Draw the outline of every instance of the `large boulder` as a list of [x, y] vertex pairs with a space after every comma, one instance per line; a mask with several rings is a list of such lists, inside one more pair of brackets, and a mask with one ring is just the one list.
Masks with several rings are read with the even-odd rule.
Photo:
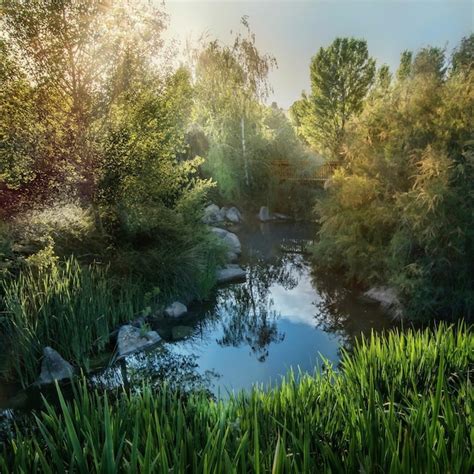
[[135, 352], [143, 350], [160, 342], [161, 338], [156, 331], [148, 331], [144, 332], [143, 330], [130, 325], [125, 325], [120, 328], [117, 339], [118, 358], [122, 358]]
[[226, 218], [226, 216], [228, 209], [228, 208], [224, 206], [220, 210], [220, 215], [223, 222]]
[[216, 273], [216, 279], [218, 284], [228, 283], [233, 282], [244, 281], [246, 278], [246, 271], [238, 265], [230, 264], [225, 267], [218, 269]]
[[230, 208], [226, 210], [225, 218], [229, 221], [236, 224], [241, 222], [242, 221], [242, 217], [240, 212], [238, 208], [234, 207]]
[[50, 347], [45, 347], [43, 351], [43, 357], [40, 376], [36, 383], [39, 385], [43, 385], [53, 383], [53, 382], [71, 378], [74, 374], [74, 370], [71, 364], [64, 360], [59, 353]]
[[236, 234], [220, 228], [216, 227], [212, 227], [211, 230], [216, 235], [222, 239], [224, 243], [227, 247], [229, 251], [240, 256], [241, 252], [241, 244], [239, 239]]
[[176, 318], [180, 317], [187, 313], [187, 307], [183, 304], [177, 301], [175, 301], [164, 310], [165, 315], [169, 317]]
[[272, 220], [272, 217], [269, 211], [268, 207], [264, 206], [263, 205], [260, 209], [258, 216], [258, 217], [260, 221], [265, 222]]
[[202, 219], [202, 222], [206, 224], [215, 224], [220, 223], [224, 221], [224, 217], [221, 212], [220, 208], [216, 205], [215, 204], [211, 204], [205, 208], [204, 211], [204, 215]]

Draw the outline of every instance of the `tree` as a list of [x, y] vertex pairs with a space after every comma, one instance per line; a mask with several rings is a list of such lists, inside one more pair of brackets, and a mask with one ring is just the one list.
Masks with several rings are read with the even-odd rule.
[[458, 72], [456, 71], [462, 70], [471, 71], [474, 67], [474, 33], [469, 36], [462, 38], [460, 43], [453, 53], [451, 62], [453, 71]]
[[402, 57], [402, 74], [398, 74], [398, 80], [383, 92], [379, 90], [367, 101], [361, 114], [350, 122], [345, 138], [346, 166], [336, 171], [328, 191], [318, 204], [321, 226], [315, 249], [319, 264], [346, 269], [348, 277], [367, 284], [394, 286], [405, 305], [406, 315], [413, 318], [471, 318], [474, 305], [473, 264], [474, 234], [472, 204], [474, 197], [474, 157], [472, 135], [472, 120], [474, 105], [472, 90], [473, 71], [455, 70], [442, 77], [444, 63], [440, 49], [427, 47], [416, 54], [412, 65], [411, 54], [404, 53]]
[[341, 146], [348, 120], [355, 115], [361, 112], [364, 99], [374, 79], [375, 71], [375, 61], [369, 57], [366, 41], [352, 38], [337, 38], [329, 47], [320, 49], [312, 61], [310, 67], [311, 93], [304, 105], [298, 106], [299, 110], [303, 110], [302, 124], [302, 132], [308, 142], [321, 153], [331, 158], [340, 158]]
[[399, 69], [397, 71], [397, 78], [401, 81], [409, 77], [411, 70], [413, 57], [413, 53], [410, 51], [406, 50], [401, 53]]
[[420, 50], [415, 56], [412, 65], [411, 73], [414, 75], [430, 75], [439, 80], [443, 79], [446, 72], [445, 53], [443, 49], [436, 47], [427, 47]]
[[[140, 1], [133, 5], [127, 1], [101, 2], [94, 0], [53, 0], [25, 2], [20, 0], [5, 0], [2, 4], [1, 26], [5, 30], [9, 50], [17, 58], [18, 63], [32, 87], [37, 98], [35, 109], [44, 123], [48, 125], [48, 157], [36, 155], [35, 162], [43, 161], [43, 171], [37, 166], [37, 175], [45, 188], [57, 188], [91, 198], [94, 192], [97, 166], [100, 162], [95, 123], [106, 115], [114, 101], [131, 83], [134, 77], [140, 75], [157, 63], [155, 56], [162, 43], [161, 36], [164, 26], [164, 16], [159, 10]], [[49, 173], [51, 179], [41, 179]]]
[[207, 163], [211, 173], [218, 177], [218, 183], [227, 198], [238, 198], [243, 194], [249, 194], [255, 183], [253, 177], [254, 159], [260, 143], [257, 123], [260, 115], [261, 101], [267, 96], [270, 90], [267, 79], [269, 71], [275, 64], [275, 58], [259, 53], [255, 43], [255, 37], [251, 32], [245, 16], [242, 20], [247, 35], [237, 35], [231, 46], [220, 45], [216, 40], [209, 43], [195, 53], [196, 60], [195, 71], [195, 103], [194, 114], [195, 120], [203, 129], [211, 141]]

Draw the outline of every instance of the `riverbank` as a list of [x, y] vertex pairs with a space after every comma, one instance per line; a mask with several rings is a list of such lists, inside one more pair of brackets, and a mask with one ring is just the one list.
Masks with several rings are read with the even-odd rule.
[[[171, 317], [153, 312], [125, 323], [123, 336], [129, 336], [129, 349], [139, 348], [136, 343], [141, 343], [145, 352], [128, 353], [120, 363], [117, 343], [120, 330], [114, 331], [113, 340], [105, 346], [103, 351], [91, 357], [85, 352], [88, 362], [83, 368], [92, 375], [116, 380], [116, 385], [121, 385], [124, 365], [130, 377], [129, 383], [139, 385], [146, 379], [160, 380], [180, 370], [178, 360], [186, 361], [187, 379], [204, 382], [215, 394], [250, 389], [255, 384], [278, 384], [289, 367], [298, 367], [310, 374], [322, 361], [322, 357], [338, 364], [341, 347], [350, 348], [358, 335], [392, 327], [392, 322], [378, 305], [364, 300], [358, 292], [343, 286], [336, 275], [320, 273], [315, 265], [308, 260], [306, 251], [316, 232], [315, 225], [285, 221], [262, 222], [246, 218], [245, 222], [231, 228], [240, 237], [242, 254], [239, 262], [248, 276], [244, 283], [218, 285], [204, 301], [186, 302], [186, 312]], [[21, 395], [3, 384], [0, 392], [3, 407], [31, 406], [31, 401], [38, 398], [38, 386]], [[83, 297], [90, 301], [90, 294], [78, 293], [74, 301], [79, 304]], [[34, 361], [33, 381], [39, 374], [39, 364]], [[56, 343], [52, 348], [63, 351]], [[149, 339], [147, 333], [155, 333]]]

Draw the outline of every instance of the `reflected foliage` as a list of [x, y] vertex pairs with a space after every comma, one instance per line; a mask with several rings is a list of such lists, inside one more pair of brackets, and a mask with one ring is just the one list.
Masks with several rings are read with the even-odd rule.
[[291, 256], [285, 255], [272, 265], [260, 260], [247, 268], [247, 280], [246, 284], [230, 287], [223, 292], [217, 305], [216, 312], [220, 315], [223, 326], [223, 335], [218, 341], [219, 345], [238, 347], [245, 343], [249, 346], [260, 362], [264, 362], [269, 354], [269, 347], [271, 343], [277, 343], [284, 340], [285, 335], [278, 330], [277, 321], [280, 315], [274, 308], [274, 304], [270, 290], [271, 286], [277, 284], [288, 290], [295, 288], [298, 283], [298, 267], [290, 264]]
[[138, 389], [145, 383], [156, 391], [165, 384], [171, 389], [184, 393], [202, 391], [211, 394], [211, 388], [213, 381], [219, 376], [213, 371], [199, 372], [196, 355], [186, 355], [175, 353], [166, 346], [162, 346], [158, 349], [150, 352], [138, 353], [118, 363], [98, 376], [94, 378], [94, 386], [104, 390], [122, 386]]
[[386, 328], [394, 326], [394, 321], [388, 318], [381, 307], [376, 303], [371, 302], [369, 306], [367, 300], [361, 296], [357, 289], [351, 289], [342, 286], [339, 275], [318, 268], [313, 270], [311, 274], [312, 284], [320, 298], [315, 304], [317, 310], [314, 317], [316, 327], [326, 332], [336, 334], [341, 342], [341, 346], [347, 350], [352, 350], [356, 339], [362, 335], [369, 336], [373, 330], [380, 331]]

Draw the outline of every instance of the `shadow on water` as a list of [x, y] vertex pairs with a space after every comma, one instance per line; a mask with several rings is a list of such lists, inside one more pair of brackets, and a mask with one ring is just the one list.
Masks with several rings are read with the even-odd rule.
[[[134, 355], [88, 378], [90, 385], [98, 389], [139, 388], [144, 381], [158, 388], [165, 381], [172, 386], [181, 390], [204, 390], [217, 396], [249, 388], [255, 384], [269, 386], [278, 383], [288, 370], [293, 369], [311, 373], [326, 359], [336, 365], [340, 359], [341, 348], [351, 349], [355, 338], [372, 330], [378, 331], [394, 325], [378, 306], [365, 301], [356, 291], [345, 287], [337, 275], [324, 273], [308, 259], [307, 250], [318, 229], [313, 225], [294, 223], [264, 223], [250, 222], [236, 230], [242, 243], [243, 252], [241, 264], [247, 269], [247, 282], [217, 288], [208, 301], [192, 305], [188, 314], [178, 320], [163, 319], [153, 323], [153, 329], [157, 330], [165, 342], [154, 350]], [[17, 406], [34, 406], [32, 399], [38, 401], [40, 397], [37, 390], [33, 393], [17, 393], [13, 398]], [[7, 398], [13, 394], [0, 389], [0, 398]], [[0, 400], [3, 406], [7, 406], [6, 400]]]

